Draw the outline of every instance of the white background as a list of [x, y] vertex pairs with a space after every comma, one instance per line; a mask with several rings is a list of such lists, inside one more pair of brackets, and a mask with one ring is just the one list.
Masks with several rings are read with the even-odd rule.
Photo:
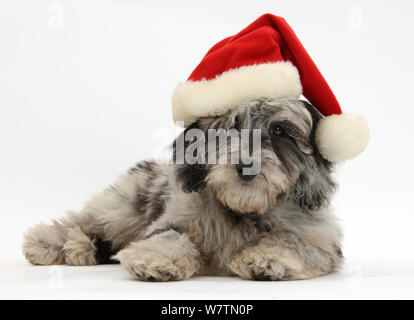
[[[1, 0], [0, 8], [0, 298], [7, 298], [106, 298], [414, 298], [414, 284], [413, 127], [414, 108], [410, 95], [412, 89], [414, 42], [413, 1], [250, 1], [193, 1], [73, 0], [62, 1]], [[364, 114], [370, 124], [372, 139], [364, 154], [338, 167], [339, 190], [333, 202], [344, 229], [344, 252], [347, 262], [342, 272], [315, 280], [281, 283], [260, 283], [228, 278], [204, 278], [169, 284], [150, 284], [131, 281], [118, 266], [88, 267], [32, 267], [25, 262], [21, 254], [22, 232], [33, 224], [61, 216], [69, 209], [79, 210], [85, 200], [108, 185], [121, 173], [140, 159], [156, 157], [177, 131], [172, 122], [170, 104], [172, 90], [179, 81], [185, 80], [209, 48], [224, 37], [236, 33], [266, 11], [286, 18], [328, 81], [345, 111]]]

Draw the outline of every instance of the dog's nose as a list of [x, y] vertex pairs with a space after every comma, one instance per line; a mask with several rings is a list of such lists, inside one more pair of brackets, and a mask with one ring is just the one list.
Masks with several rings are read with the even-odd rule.
[[236, 169], [239, 177], [244, 181], [248, 181], [253, 180], [256, 176], [256, 174], [243, 174], [244, 168], [251, 168], [253, 165], [253, 163], [248, 164], [244, 164], [243, 162], [241, 163], [236, 165]]

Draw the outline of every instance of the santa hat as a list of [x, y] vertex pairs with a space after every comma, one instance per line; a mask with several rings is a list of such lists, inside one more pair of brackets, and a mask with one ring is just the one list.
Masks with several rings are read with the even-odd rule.
[[319, 151], [324, 158], [330, 161], [341, 161], [355, 157], [365, 149], [369, 139], [369, 128], [363, 116], [343, 114], [339, 103], [322, 75], [291, 28], [283, 18], [266, 13], [237, 34], [221, 41], [212, 47], [186, 81], [179, 84], [174, 91], [172, 101], [173, 118], [187, 126], [201, 117], [220, 115], [234, 108], [241, 103], [263, 98], [298, 98], [303, 94], [314, 107], [325, 117], [319, 121], [316, 131], [316, 141]]

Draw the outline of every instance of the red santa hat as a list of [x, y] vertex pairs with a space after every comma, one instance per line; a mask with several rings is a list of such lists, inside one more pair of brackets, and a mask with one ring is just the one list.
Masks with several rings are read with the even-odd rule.
[[173, 93], [172, 108], [174, 120], [183, 122], [187, 126], [201, 117], [220, 115], [234, 108], [241, 103], [263, 98], [298, 98], [303, 94], [308, 100], [325, 118], [319, 121], [316, 131], [316, 141], [319, 151], [326, 160], [333, 161], [341, 161], [355, 157], [365, 149], [369, 139], [369, 129], [364, 117], [357, 115], [343, 114], [338, 101], [320, 72], [291, 28], [283, 18], [266, 13], [237, 34], [221, 41], [212, 47], [186, 81], [178, 84]]

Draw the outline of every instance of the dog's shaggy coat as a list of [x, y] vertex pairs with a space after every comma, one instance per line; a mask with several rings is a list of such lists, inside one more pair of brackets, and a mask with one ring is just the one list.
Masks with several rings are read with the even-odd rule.
[[[205, 164], [201, 163], [165, 164], [148, 161], [140, 162], [119, 178], [117, 182], [88, 201], [80, 213], [71, 213], [51, 225], [41, 224], [34, 227], [25, 234], [23, 250], [27, 260], [36, 265], [66, 264], [75, 265], [95, 265], [119, 260], [122, 267], [136, 279], [154, 281], [181, 280], [196, 275], [236, 275], [246, 279], [265, 280], [287, 280], [312, 278], [335, 270], [342, 264], [341, 233], [329, 207], [329, 202], [335, 187], [331, 177], [331, 163], [322, 158], [315, 144], [315, 128], [322, 116], [308, 103], [298, 100], [286, 100], [266, 99], [242, 105], [222, 116], [203, 118], [194, 123], [182, 133], [197, 127], [207, 136], [208, 129], [261, 129], [261, 156], [253, 161], [260, 161], [260, 172], [251, 179], [243, 179], [236, 164]], [[175, 142], [173, 146], [174, 157], [181, 151]], [[240, 151], [229, 148], [227, 156]], [[187, 149], [191, 143], [187, 142], [182, 147]], [[220, 143], [217, 149], [221, 153]]]

